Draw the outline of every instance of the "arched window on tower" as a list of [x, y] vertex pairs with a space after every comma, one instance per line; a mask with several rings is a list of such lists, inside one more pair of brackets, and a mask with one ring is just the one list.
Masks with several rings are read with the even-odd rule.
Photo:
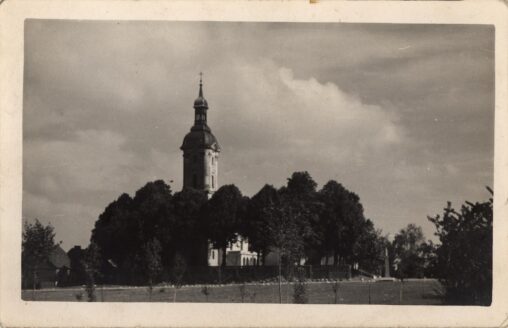
[[212, 188], [215, 188], [215, 180], [213, 175], [211, 176], [212, 182]]

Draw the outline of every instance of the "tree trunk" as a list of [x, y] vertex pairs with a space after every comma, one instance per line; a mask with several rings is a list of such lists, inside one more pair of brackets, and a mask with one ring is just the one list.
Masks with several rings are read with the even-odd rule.
[[368, 304], [371, 304], [371, 283], [369, 280], [368, 285]]
[[281, 286], [282, 282], [281, 279], [282, 271], [281, 254], [279, 249], [278, 254], [278, 269], [279, 279], [278, 283], [279, 283], [278, 289], [279, 293], [279, 303], [282, 304], [282, 295]]
[[338, 260], [338, 255], [337, 251], [334, 251], [333, 260], [333, 265], [336, 266], [337, 266], [339, 261]]
[[292, 282], [291, 265], [291, 261], [289, 260], [286, 267], [286, 303], [289, 303], [289, 289], [290, 279]]
[[222, 253], [223, 253], [221, 266], [224, 267], [226, 266], [226, 260], [227, 252], [227, 248], [225, 247], [223, 248], [222, 249]]
[[152, 296], [152, 281], [153, 280], [149, 279], [149, 302], [151, 302]]
[[403, 300], [403, 285], [404, 283], [402, 279], [400, 284], [399, 299], [399, 303], [402, 304]]
[[33, 288], [32, 293], [32, 300], [35, 300], [35, 296], [36, 282], [36, 271], [34, 268], [33, 273], [33, 278], [32, 276], [33, 281], [33, 285], [32, 283]]

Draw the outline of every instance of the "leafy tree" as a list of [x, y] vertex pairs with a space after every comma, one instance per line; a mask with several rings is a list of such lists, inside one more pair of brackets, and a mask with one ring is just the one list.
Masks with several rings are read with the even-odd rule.
[[124, 193], [119, 198], [108, 205], [95, 223], [95, 227], [92, 231], [91, 242], [94, 243], [101, 249], [102, 255], [105, 259], [110, 259], [122, 267], [124, 262], [130, 260], [138, 250], [138, 243], [137, 238], [138, 228], [136, 220], [134, 216], [133, 203], [132, 198], [128, 195]]
[[373, 223], [370, 219], [363, 221], [363, 227], [361, 227], [360, 234], [353, 247], [353, 258], [358, 264], [360, 268], [369, 272], [381, 275], [384, 262], [385, 242], [380, 230], [376, 230]]
[[161, 255], [164, 264], [169, 264], [175, 244], [174, 239], [175, 235], [174, 228], [177, 222], [175, 214], [170, 186], [160, 180], [148, 183], [137, 191], [133, 199], [128, 194], [122, 194], [117, 200], [108, 205], [97, 221], [92, 232], [91, 241], [97, 244], [100, 249], [104, 259], [110, 259], [125, 271], [134, 272], [139, 265], [134, 260], [146, 244], [154, 238], [158, 239], [163, 250]]
[[428, 241], [422, 244], [419, 249], [420, 256], [423, 262], [423, 273], [425, 277], [437, 277], [437, 251], [438, 245], [435, 245], [430, 239]]
[[31, 275], [33, 289], [37, 288], [37, 276], [40, 268], [46, 261], [47, 263], [50, 254], [55, 247], [54, 237], [55, 235], [53, 226], [49, 224], [45, 226], [41, 224], [39, 220], [36, 218], [34, 223], [29, 223], [25, 222], [22, 237], [22, 270], [27, 280], [29, 275]]
[[241, 193], [237, 187], [233, 185], [225, 185], [218, 189], [206, 205], [206, 226], [208, 230], [209, 236], [215, 248], [222, 249], [222, 266], [226, 266], [226, 249], [229, 244], [237, 241], [237, 234], [241, 226], [242, 219], [245, 214], [245, 201]]
[[279, 202], [279, 196], [276, 188], [270, 185], [266, 185], [248, 201], [248, 209], [242, 230], [244, 235], [249, 239], [249, 244], [251, 249], [259, 254], [261, 260], [257, 262], [259, 264], [260, 262], [264, 264], [266, 255], [268, 254], [270, 247], [270, 241], [268, 233], [268, 220], [265, 214], [267, 208]]
[[288, 180], [287, 186], [280, 189], [279, 193], [282, 203], [290, 207], [292, 212], [293, 218], [303, 239], [304, 245], [302, 254], [299, 256], [305, 256], [309, 258], [315, 257], [316, 249], [319, 249], [320, 245], [322, 239], [318, 228], [319, 224], [319, 214], [322, 210], [322, 204], [318, 199], [316, 190], [317, 184], [312, 178], [308, 172], [294, 172]]
[[336, 265], [341, 262], [351, 263], [354, 258], [354, 253], [355, 245], [366, 228], [369, 228], [365, 221], [363, 213], [363, 208], [358, 196], [345, 188], [334, 180], [329, 180], [319, 192], [319, 198], [324, 205], [323, 210], [320, 214], [319, 229], [321, 231], [322, 245], [321, 249], [328, 262], [328, 256], [331, 252], [333, 256], [333, 264]]
[[67, 254], [70, 260], [70, 279], [71, 283], [79, 285], [83, 284], [86, 280], [86, 275], [85, 268], [83, 264], [85, 252], [80, 246], [75, 246], [69, 250]]
[[282, 303], [282, 293], [281, 289], [282, 281], [282, 264], [284, 258], [289, 266], [296, 261], [302, 256], [304, 249], [304, 239], [300, 232], [300, 228], [297, 223], [299, 218], [300, 213], [293, 210], [289, 203], [285, 202], [282, 202], [265, 208], [265, 215], [267, 218], [268, 237], [273, 250], [277, 253], [278, 259], [278, 272], [279, 298], [279, 302]]
[[175, 217], [174, 224], [172, 228], [173, 239], [172, 248], [175, 253], [171, 256], [176, 264], [176, 255], [183, 258], [187, 264], [196, 266], [208, 264], [206, 255], [208, 247], [207, 234], [203, 212], [203, 208], [208, 200], [207, 195], [202, 191], [189, 188], [185, 188], [180, 192], [175, 193], [172, 200], [174, 205]]
[[396, 275], [402, 279], [409, 277], [422, 277], [424, 269], [424, 260], [421, 254], [421, 247], [425, 244], [425, 239], [421, 227], [417, 226], [413, 224], [409, 224], [406, 228], [400, 230], [398, 234], [395, 235], [393, 242], [394, 251], [397, 264]]
[[171, 251], [175, 248], [175, 229], [178, 219], [175, 214], [173, 199], [170, 186], [160, 179], [156, 181], [147, 183], [146, 185], [137, 191], [133, 199], [133, 216], [137, 230], [135, 238], [132, 242], [136, 244], [136, 249], [142, 249], [144, 245], [156, 238], [160, 244], [162, 250], [161, 255], [162, 264], [170, 265], [172, 255]]
[[174, 288], [173, 302], [176, 302], [177, 292], [177, 290], [181, 288], [184, 276], [186, 272], [187, 268], [187, 264], [185, 258], [178, 253], [177, 253], [174, 259], [173, 270], [172, 268], [172, 273]]
[[[429, 217], [430, 221], [435, 225], [441, 245], [437, 247], [436, 267], [441, 281], [446, 288], [446, 300], [448, 304], [464, 305], [468, 304], [489, 306], [492, 298], [492, 255], [493, 215], [493, 201], [491, 197], [488, 201], [475, 203], [467, 202], [463, 204], [460, 211], [453, 210], [449, 201], [442, 216]], [[491, 189], [487, 188], [491, 193]]]
[[301, 200], [306, 200], [310, 198], [316, 191], [317, 184], [306, 170], [302, 172], [294, 172], [288, 180], [287, 185], [287, 192], [298, 198]]
[[305, 274], [304, 269], [300, 267], [297, 271], [297, 279], [293, 286], [294, 291], [293, 292], [293, 302], [297, 304], [304, 304], [308, 302], [307, 289], [305, 283]]
[[161, 246], [159, 242], [155, 237], [143, 246], [142, 251], [140, 262], [142, 263], [142, 267], [147, 279], [149, 294], [149, 299], [151, 302], [151, 299], [154, 281], [155, 281], [162, 270], [161, 259]]
[[86, 290], [89, 302], [93, 302], [96, 301], [95, 288], [96, 281], [100, 276], [100, 271], [102, 263], [102, 259], [100, 250], [99, 246], [92, 241], [85, 251], [85, 256], [83, 264], [85, 269], [86, 275]]

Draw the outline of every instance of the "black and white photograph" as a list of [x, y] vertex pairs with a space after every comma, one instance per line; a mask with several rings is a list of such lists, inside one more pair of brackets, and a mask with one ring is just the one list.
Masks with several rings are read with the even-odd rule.
[[13, 252], [20, 275], [16, 289], [23, 304], [70, 304], [74, 306], [140, 303], [144, 306], [243, 303], [247, 306], [266, 304], [276, 310], [279, 305], [328, 305], [327, 310], [353, 305], [434, 308], [488, 309], [493, 304], [495, 227], [500, 218], [494, 215], [497, 178], [494, 174], [497, 112], [496, 85], [496, 24], [393, 22], [136, 19], [94, 19], [26, 17], [23, 22], [22, 93], [20, 115], [21, 208], [16, 233], [21, 252]]
[[27, 20], [25, 24], [25, 46], [23, 139], [23, 300], [72, 301], [217, 302], [489, 305], [491, 301], [494, 86], [494, 29], [490, 26], [312, 23], [148, 22]]

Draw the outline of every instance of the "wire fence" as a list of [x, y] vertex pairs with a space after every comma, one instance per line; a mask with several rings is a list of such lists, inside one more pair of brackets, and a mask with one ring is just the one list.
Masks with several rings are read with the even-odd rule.
[[[182, 285], [247, 283], [252, 282], [273, 282], [279, 280], [279, 266], [200, 266], [196, 267], [187, 267], [176, 272], [175, 268], [165, 268], [151, 280], [153, 284], [161, 283]], [[86, 273], [82, 270], [73, 270], [65, 267], [59, 269], [43, 268], [23, 270], [22, 289], [33, 289], [77, 286], [84, 285], [87, 280]], [[310, 265], [300, 266], [291, 266], [285, 265], [280, 268], [282, 281], [293, 281], [297, 270], [302, 279], [311, 281], [316, 280], [339, 280], [350, 279], [354, 273], [349, 266], [314, 266]], [[94, 280], [98, 284], [137, 286], [148, 285], [147, 271], [141, 270], [109, 269], [97, 274]]]
[[[298, 299], [302, 299], [302, 292], [306, 303], [315, 304], [404, 304], [423, 305], [430, 304], [437, 305], [442, 304], [442, 288], [437, 280], [429, 279], [424, 279], [409, 281], [376, 282], [372, 280], [361, 281], [353, 279], [344, 281], [304, 281], [282, 282], [280, 291], [278, 282], [266, 282], [238, 283], [205, 285], [186, 285], [178, 287], [162, 283], [149, 288], [145, 286], [126, 286], [94, 285], [93, 292], [95, 302], [203, 302], [226, 303], [296, 303]], [[35, 290], [23, 290], [22, 295], [23, 300], [30, 301], [63, 301], [86, 302], [90, 300], [88, 287], [84, 286], [74, 286], [70, 287]]]

